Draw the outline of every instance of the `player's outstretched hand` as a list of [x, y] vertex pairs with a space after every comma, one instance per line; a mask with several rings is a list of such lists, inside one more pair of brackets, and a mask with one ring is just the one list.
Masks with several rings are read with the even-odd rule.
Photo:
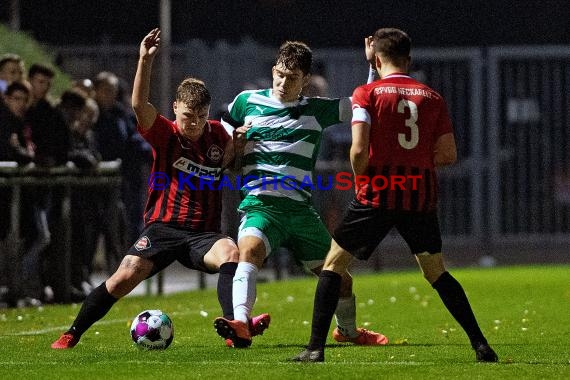
[[160, 44], [160, 33], [161, 33], [159, 28], [155, 28], [148, 33], [144, 38], [141, 43], [139, 53], [141, 58], [150, 57], [148, 58], [153, 58], [156, 54], [159, 48]]

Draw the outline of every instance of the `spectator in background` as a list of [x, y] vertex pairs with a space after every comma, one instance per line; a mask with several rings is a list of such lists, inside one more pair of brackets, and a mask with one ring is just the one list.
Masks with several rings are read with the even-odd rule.
[[15, 82], [22, 82], [24, 85], [24, 64], [22, 59], [17, 54], [7, 53], [0, 56], [0, 112], [2, 112], [6, 115], [10, 114], [6, 106], [4, 95], [8, 86]]
[[[23, 195], [25, 202], [33, 207], [29, 219], [33, 222], [25, 238], [32, 239], [31, 249], [34, 257], [40, 256], [34, 251], [43, 252], [42, 267], [44, 285], [50, 286], [53, 292], [53, 301], [61, 302], [65, 293], [65, 285], [61, 267], [61, 248], [63, 243], [62, 218], [61, 212], [64, 195], [63, 187], [54, 186], [48, 188], [44, 186], [40, 188], [28, 188]], [[27, 114], [27, 118], [31, 128], [33, 141], [36, 147], [34, 162], [40, 167], [49, 167], [65, 165], [68, 159], [67, 155], [70, 147], [69, 131], [62, 115], [51, 103], [48, 99], [48, 94], [51, 88], [55, 73], [49, 66], [42, 64], [34, 64], [29, 69], [28, 76], [32, 91], [32, 104]]]
[[19, 82], [23, 81], [24, 77], [25, 68], [24, 63], [21, 57], [15, 54], [7, 53], [0, 56], [0, 93], [4, 93], [9, 85], [14, 82]]
[[0, 109], [0, 161], [15, 161], [21, 164], [26, 164], [32, 161], [34, 154], [34, 146], [31, 140], [31, 130], [25, 120], [26, 113], [29, 107], [30, 91], [29, 85], [22, 82], [13, 82], [8, 86], [4, 95], [5, 108]]
[[29, 70], [28, 76], [32, 89], [32, 105], [27, 116], [30, 122], [32, 129], [34, 143], [36, 144], [36, 164], [42, 166], [49, 166], [64, 165], [67, 161], [67, 154], [70, 142], [69, 137], [69, 132], [61, 114], [48, 100], [48, 94], [52, 85], [55, 72], [49, 67], [42, 64], [33, 64]]
[[[4, 95], [5, 107], [0, 107], [0, 161], [15, 161], [22, 165], [32, 161], [34, 152], [30, 137], [29, 127], [25, 124], [25, 115], [29, 104], [30, 90], [26, 84], [19, 82], [14, 82], [8, 86]], [[28, 293], [26, 289], [22, 288], [20, 251], [17, 242], [11, 242], [7, 239], [11, 224], [10, 219], [12, 192], [11, 188], [0, 187], [0, 234], [0, 241], [2, 245], [0, 249], [0, 280], [5, 288], [3, 296], [5, 302], [10, 306], [16, 306], [19, 300], [22, 307], [26, 303], [37, 304], [37, 295]], [[37, 267], [35, 273], [26, 272], [26, 275], [33, 274], [37, 277]], [[31, 296], [26, 301], [26, 296]]]
[[147, 183], [153, 158], [151, 146], [144, 139], [136, 129], [136, 117], [133, 111], [130, 85], [123, 79], [119, 77], [119, 88], [117, 96], [117, 100], [123, 108], [132, 122], [127, 125], [134, 128], [128, 130], [128, 136], [125, 157], [129, 157], [123, 168], [125, 175], [128, 175], [128, 179], [123, 182], [123, 186], [122, 195], [128, 194], [128, 199], [123, 198], [127, 218], [126, 231], [126, 240], [128, 245], [137, 240], [144, 227], [143, 219], [144, 209], [146, 203], [147, 191]]
[[[71, 223], [73, 227], [71, 233], [71, 286], [70, 293], [72, 302], [80, 302], [86, 297], [85, 291], [89, 289], [91, 271], [93, 258], [97, 243], [96, 233], [97, 229], [97, 220], [95, 216], [98, 212], [96, 203], [91, 201], [93, 187], [76, 187], [71, 193]], [[69, 153], [69, 160], [82, 170], [88, 172], [95, 169], [100, 160], [100, 155], [96, 148], [92, 127], [98, 116], [98, 108], [94, 100], [87, 97], [82, 90], [68, 90], [62, 94], [58, 108], [65, 119], [70, 132], [71, 146]]]
[[[130, 121], [125, 112], [116, 100], [118, 91], [118, 79], [116, 75], [110, 72], [100, 72], [94, 81], [94, 98], [99, 108], [99, 117], [94, 126], [94, 130], [97, 147], [103, 161], [110, 161], [121, 160], [121, 165], [125, 165], [125, 149]], [[109, 195], [107, 189], [97, 188], [93, 198], [98, 204], [99, 234], [103, 234], [104, 240], [106, 271], [111, 274], [119, 263], [126, 243], [124, 239], [126, 220], [124, 206], [118, 194]]]
[[[129, 189], [136, 188], [135, 195], [141, 192], [142, 182], [147, 179], [141, 177], [140, 164], [148, 159], [150, 149], [136, 130], [136, 125], [131, 113], [127, 111], [124, 105], [118, 101], [119, 95], [119, 78], [111, 72], [100, 72], [94, 80], [95, 100], [100, 108], [100, 114], [94, 129], [98, 148], [103, 161], [121, 160], [122, 184], [121, 192], [118, 197], [109, 197], [107, 193], [98, 194], [97, 198], [100, 205], [100, 224], [101, 231], [105, 237], [106, 267], [108, 273], [112, 273], [119, 263], [124, 249], [138, 238], [138, 227], [144, 207], [144, 199], [134, 199]], [[139, 209], [139, 214], [134, 217], [127, 217], [131, 212], [131, 207]], [[119, 201], [110, 201], [117, 198]]]
[[[87, 290], [92, 288], [91, 276], [94, 270], [94, 260], [96, 252], [98, 236], [98, 224], [97, 213], [99, 212], [97, 203], [92, 202], [92, 192], [89, 192], [88, 201], [85, 202], [85, 206], [88, 211], [83, 213], [83, 226], [85, 250], [83, 254], [83, 278], [82, 280], [83, 290]], [[93, 128], [99, 117], [99, 108], [94, 99], [87, 97], [85, 107], [81, 119], [72, 132], [72, 148], [79, 149], [85, 152], [90, 151], [94, 158], [98, 164], [101, 160], [101, 156], [98, 150]], [[72, 152], [72, 157], [76, 154]], [[77, 249], [84, 249], [80, 247]]]
[[71, 131], [71, 148], [70, 159], [74, 164], [80, 168], [92, 169], [101, 161], [100, 154], [97, 148], [93, 127], [99, 118], [99, 109], [97, 104], [93, 98], [86, 97], [85, 102], [77, 119], [70, 125]]

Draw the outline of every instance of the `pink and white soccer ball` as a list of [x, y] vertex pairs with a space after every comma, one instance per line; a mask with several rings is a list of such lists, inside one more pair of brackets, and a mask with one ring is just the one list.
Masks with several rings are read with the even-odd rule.
[[132, 339], [137, 346], [147, 349], [166, 349], [172, 342], [174, 336], [174, 332], [172, 320], [168, 316], [160, 310], [145, 310], [137, 315], [132, 322], [130, 330], [131, 336]]

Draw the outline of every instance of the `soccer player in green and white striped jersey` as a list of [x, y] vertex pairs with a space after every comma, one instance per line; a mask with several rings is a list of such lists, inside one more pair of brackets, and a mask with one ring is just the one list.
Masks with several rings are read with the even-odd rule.
[[[219, 335], [233, 342], [234, 347], [247, 347], [251, 344], [250, 317], [256, 296], [256, 276], [265, 259], [283, 245], [290, 248], [296, 260], [318, 275], [331, 244], [331, 236], [311, 203], [311, 188], [314, 188], [313, 173], [323, 130], [332, 125], [351, 120], [352, 115], [350, 98], [310, 98], [299, 95], [310, 79], [312, 52], [305, 43], [289, 40], [280, 47], [272, 71], [273, 83], [271, 89], [248, 91], [241, 92], [228, 107], [228, 111], [222, 121], [227, 129], [235, 129], [236, 148], [241, 140], [243, 147], [240, 164], [243, 168], [241, 192], [244, 198], [239, 207], [243, 215], [238, 234], [240, 257], [233, 284], [234, 321], [218, 317], [214, 324]], [[341, 297], [336, 310], [337, 324], [343, 341], [367, 345], [379, 345], [388, 343], [386, 337], [381, 334], [356, 327], [355, 297], [352, 292], [352, 278], [346, 271], [342, 278]], [[366, 56], [369, 61], [374, 57], [373, 49], [366, 43]]]

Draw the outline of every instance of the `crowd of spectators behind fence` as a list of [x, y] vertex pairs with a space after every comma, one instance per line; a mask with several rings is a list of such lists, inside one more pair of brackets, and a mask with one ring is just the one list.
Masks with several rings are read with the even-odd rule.
[[[93, 78], [77, 80], [56, 100], [49, 96], [55, 72], [49, 65], [34, 63], [27, 69], [22, 59], [16, 54], [2, 54], [0, 58], [0, 161], [16, 162], [20, 166], [33, 165], [39, 168], [74, 166], [88, 174], [102, 161], [121, 161], [121, 189], [115, 190], [107, 186], [73, 187], [70, 196], [72, 229], [71, 242], [71, 302], [81, 301], [91, 286], [90, 277], [94, 269], [94, 259], [100, 237], [104, 244], [106, 270], [112, 274], [126, 248], [141, 232], [147, 177], [152, 155], [151, 148], [137, 132], [136, 123], [127, 94], [126, 82], [111, 72], [101, 72]], [[7, 254], [13, 247], [9, 241], [12, 188], [4, 186], [0, 190], [0, 304], [11, 307], [63, 301], [62, 272], [66, 264], [61, 256], [62, 222], [63, 186], [29, 186], [22, 187], [20, 207], [21, 222], [20, 229], [21, 243], [15, 256]], [[15, 276], [19, 281], [11, 282], [5, 280]], [[117, 196], [110, 196], [109, 191], [118, 191]]]

